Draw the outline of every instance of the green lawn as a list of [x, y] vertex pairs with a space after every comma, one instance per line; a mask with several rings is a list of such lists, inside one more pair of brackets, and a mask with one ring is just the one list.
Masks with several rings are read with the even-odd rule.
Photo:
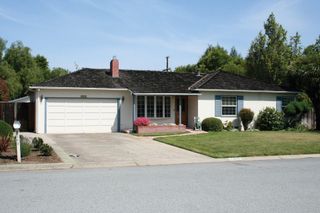
[[155, 140], [192, 151], [216, 158], [236, 157], [257, 156], [280, 155], [305, 154], [313, 154], [320, 153], [320, 132], [303, 132], [281, 131], [273, 131], [271, 132], [214, 132], [206, 134], [172, 137], [166, 137], [156, 138]]

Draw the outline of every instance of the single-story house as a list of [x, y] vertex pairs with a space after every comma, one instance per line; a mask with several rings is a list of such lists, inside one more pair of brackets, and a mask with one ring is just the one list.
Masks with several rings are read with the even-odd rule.
[[190, 128], [194, 127], [194, 118], [198, 117], [200, 121], [208, 117], [219, 117], [223, 122], [230, 121], [237, 125], [238, 112], [243, 108], [250, 108], [256, 115], [266, 107], [273, 107], [280, 111], [287, 102], [296, 92], [286, 90], [279, 86], [265, 83], [246, 77], [222, 71], [217, 71], [205, 74], [193, 73], [181, 73], [161, 71], [148, 71], [119, 69], [119, 61], [115, 58], [110, 61], [110, 69], [94, 69], [84, 68], [76, 72], [41, 83], [33, 85], [29, 88], [34, 92], [35, 108], [35, 132], [40, 133], [93, 133], [114, 132], [132, 129], [134, 120], [138, 117], [148, 117], [152, 122], [160, 124], [167, 123], [183, 124]]

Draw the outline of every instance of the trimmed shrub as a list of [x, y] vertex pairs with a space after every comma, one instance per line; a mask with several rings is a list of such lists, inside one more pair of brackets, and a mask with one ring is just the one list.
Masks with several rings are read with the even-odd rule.
[[2, 120], [0, 120], [0, 152], [6, 152], [10, 145], [11, 140], [12, 142], [13, 131], [12, 127], [9, 124]]
[[254, 117], [254, 112], [250, 110], [252, 109], [246, 108], [244, 108], [240, 110], [239, 115], [241, 119], [242, 124], [243, 124], [245, 132], [248, 128], [248, 126], [252, 121]]
[[294, 128], [301, 122], [302, 118], [305, 113], [309, 112], [312, 107], [307, 101], [292, 101], [285, 107], [284, 111], [287, 124], [288, 127]]
[[[20, 146], [21, 156], [22, 158], [25, 157], [29, 156], [32, 150], [32, 146], [29, 139], [21, 135], [20, 136]], [[16, 143], [13, 143], [13, 146], [16, 151]]]
[[230, 121], [226, 121], [224, 124], [224, 129], [228, 131], [232, 130], [233, 128], [233, 123]]
[[44, 144], [40, 147], [40, 151], [41, 155], [46, 156], [51, 156], [53, 151], [53, 149], [50, 145], [46, 144]]
[[148, 126], [150, 124], [150, 120], [148, 118], [144, 117], [140, 117], [138, 118], [134, 121], [134, 125], [137, 126]]
[[284, 129], [285, 124], [284, 119], [284, 113], [276, 111], [276, 109], [269, 107], [268, 107], [261, 111], [260, 110], [256, 123], [256, 125], [259, 130], [269, 130], [267, 131], [274, 130], [280, 130]]
[[208, 118], [207, 118], [202, 121], [202, 130], [207, 131], [222, 131], [223, 127], [222, 121], [220, 119], [212, 117]]
[[32, 143], [33, 147], [37, 150], [41, 149], [40, 148], [44, 143], [42, 138], [36, 137], [34, 139], [33, 137]]
[[26, 142], [21, 142], [20, 145], [21, 153], [21, 157], [26, 157], [30, 155], [32, 147], [31, 144], [30, 144]]

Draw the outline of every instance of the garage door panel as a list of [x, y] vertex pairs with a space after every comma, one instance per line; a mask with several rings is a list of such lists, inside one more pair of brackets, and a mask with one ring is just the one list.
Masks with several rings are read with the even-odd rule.
[[47, 133], [93, 133], [106, 132], [117, 131], [117, 103], [116, 99], [50, 99], [50, 97], [47, 101]]

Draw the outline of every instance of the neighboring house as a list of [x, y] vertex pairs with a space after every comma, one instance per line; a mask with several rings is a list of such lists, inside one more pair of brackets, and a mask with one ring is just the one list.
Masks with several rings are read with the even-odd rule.
[[250, 108], [256, 115], [266, 107], [273, 107], [280, 111], [287, 97], [291, 97], [297, 92], [287, 91], [278, 86], [264, 83], [253, 79], [221, 71], [202, 75], [195, 73], [181, 73], [158, 71], [120, 70], [118, 59], [113, 59], [110, 63], [110, 69], [93, 69], [85, 68], [67, 75], [34, 85], [30, 87], [35, 96], [36, 116], [36, 133], [81, 133], [114, 132], [132, 128], [134, 120], [138, 117], [147, 117], [157, 124], [166, 123], [184, 124], [192, 128], [194, 124], [194, 117], [198, 117], [202, 120], [208, 117], [218, 117], [224, 122], [232, 120], [237, 127], [237, 114], [241, 108]]

